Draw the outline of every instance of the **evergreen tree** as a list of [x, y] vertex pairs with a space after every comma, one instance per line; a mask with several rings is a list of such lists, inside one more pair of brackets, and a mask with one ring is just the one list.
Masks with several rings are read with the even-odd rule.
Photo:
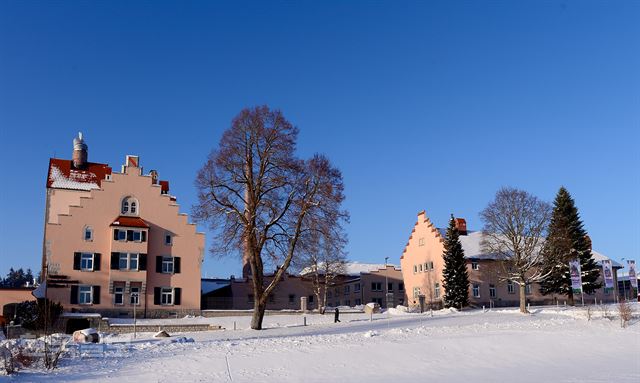
[[584, 228], [574, 201], [569, 193], [565, 188], [561, 187], [556, 196], [549, 230], [544, 252], [544, 269], [549, 275], [541, 284], [541, 293], [545, 295], [556, 293], [568, 296], [568, 303], [574, 305], [574, 300], [568, 262], [576, 258], [580, 259], [583, 293], [590, 294], [603, 285], [597, 281], [600, 269], [591, 254], [591, 243]]
[[444, 303], [445, 307], [460, 307], [468, 306], [469, 302], [468, 293], [469, 295], [469, 280], [464, 253], [459, 238], [459, 233], [455, 225], [453, 214], [452, 216], [445, 236], [443, 257], [444, 261], [443, 280], [443, 286], [445, 291], [444, 298]]

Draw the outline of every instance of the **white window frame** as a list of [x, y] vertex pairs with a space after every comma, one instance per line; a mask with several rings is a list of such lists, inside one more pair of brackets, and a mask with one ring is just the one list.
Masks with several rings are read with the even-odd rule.
[[510, 294], [514, 294], [515, 292], [515, 287], [513, 282], [509, 280], [507, 283], [507, 292]]
[[[122, 271], [138, 271], [139, 269], [140, 257], [139, 253], [125, 253], [121, 252], [119, 255], [118, 265], [118, 269]], [[135, 259], [136, 265], [135, 269], [131, 267], [132, 263], [132, 259]], [[122, 266], [122, 262], [124, 259], [125, 265], [124, 269]]]
[[434, 297], [436, 298], [440, 298], [440, 284], [436, 282], [434, 285]]
[[420, 287], [414, 287], [413, 290], [413, 295], [414, 299], [417, 299], [420, 295]]
[[118, 230], [118, 241], [127, 241], [127, 231], [125, 230], [120, 230], [122, 229]]
[[[83, 233], [83, 240], [87, 242], [92, 242], [93, 240], [93, 229], [90, 227], [92, 226], [85, 226]], [[87, 232], [89, 235], [88, 239], [87, 237]]]
[[[136, 242], [142, 242], [142, 231], [140, 230], [133, 230], [133, 241]], [[137, 240], [136, 238], [137, 235]]]
[[525, 294], [528, 295], [532, 294], [532, 287], [530, 283], [526, 283], [528, 284], [525, 284]]
[[471, 269], [474, 270], [479, 270], [479, 262], [476, 260], [472, 260], [471, 263]]
[[131, 196], [127, 196], [122, 199], [121, 204], [121, 215], [128, 216], [139, 216], [140, 212], [140, 205], [137, 199]]
[[[124, 305], [124, 286], [114, 286], [114, 305], [115, 305], [119, 306]], [[120, 301], [118, 304], [118, 300], [117, 297], [120, 296]]]
[[161, 305], [166, 306], [170, 306], [174, 305], [174, 289], [170, 287], [162, 287], [160, 293], [161, 297], [160, 301]]
[[162, 259], [162, 265], [161, 272], [164, 274], [174, 274], [175, 268], [175, 258], [170, 256], [163, 256]]
[[133, 286], [131, 287], [130, 288], [130, 304], [136, 306], [140, 305], [140, 299], [139, 301], [140, 296], [140, 292], [141, 288], [137, 286]]
[[480, 284], [474, 284], [476, 283], [472, 284], [472, 294], [474, 298], [480, 298]]
[[[79, 285], [78, 288], [78, 303], [81, 305], [91, 305], [93, 302], [93, 286], [89, 285]], [[86, 298], [88, 298], [88, 302], [87, 300]]]
[[[93, 271], [94, 269], [95, 258], [93, 253], [81, 253], [80, 260], [80, 270], [83, 271]], [[87, 263], [91, 264], [89, 265], [91, 266], [85, 266], [83, 265]]]
[[496, 298], [497, 294], [496, 286], [492, 284], [490, 284], [489, 287], [489, 294], [490, 298]]

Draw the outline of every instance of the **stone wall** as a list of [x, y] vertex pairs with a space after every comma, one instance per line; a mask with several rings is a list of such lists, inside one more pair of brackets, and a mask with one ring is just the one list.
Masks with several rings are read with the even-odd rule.
[[[223, 329], [221, 326], [208, 324], [196, 324], [174, 325], [170, 324], [162, 325], [153, 325], [143, 324], [135, 326], [136, 332], [158, 332], [163, 330], [169, 333], [170, 335], [177, 332], [187, 332], [210, 331]], [[116, 324], [102, 327], [103, 331], [117, 334], [134, 333], [134, 324]]]

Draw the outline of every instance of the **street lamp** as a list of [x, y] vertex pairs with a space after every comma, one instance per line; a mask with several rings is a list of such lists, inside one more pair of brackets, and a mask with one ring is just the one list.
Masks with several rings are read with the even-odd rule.
[[385, 293], [386, 307], [388, 310], [389, 306], [389, 299], [388, 280], [388, 275], [387, 264], [388, 260], [389, 256], [385, 257]]

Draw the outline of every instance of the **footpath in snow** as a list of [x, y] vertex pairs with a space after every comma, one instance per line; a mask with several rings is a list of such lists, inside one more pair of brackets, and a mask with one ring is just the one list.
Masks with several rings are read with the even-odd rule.
[[501, 381], [524, 382], [640, 382], [640, 324], [637, 318], [624, 330], [617, 320], [606, 319], [596, 311], [589, 322], [583, 309], [538, 308], [530, 315], [521, 315], [514, 309], [459, 312], [444, 310], [430, 314], [386, 313], [374, 315], [371, 322], [366, 314], [348, 314], [341, 317], [342, 323], [333, 324], [333, 315], [307, 315], [308, 326], [303, 326], [302, 314], [265, 316], [265, 331], [248, 330], [249, 317], [193, 318], [173, 320], [182, 323], [214, 323], [231, 330], [235, 321], [238, 331], [229, 330], [172, 334], [172, 338], [154, 339], [151, 333], [138, 334], [138, 339], [132, 340], [130, 334], [104, 336], [106, 352], [99, 358], [65, 358], [57, 370], [49, 374], [36, 371], [23, 371], [12, 377], [0, 377], [0, 381], [21, 382], [277, 382], [323, 382], [339, 380], [386, 382], [391, 378], [412, 381], [431, 379], [442, 382], [494, 382]]

